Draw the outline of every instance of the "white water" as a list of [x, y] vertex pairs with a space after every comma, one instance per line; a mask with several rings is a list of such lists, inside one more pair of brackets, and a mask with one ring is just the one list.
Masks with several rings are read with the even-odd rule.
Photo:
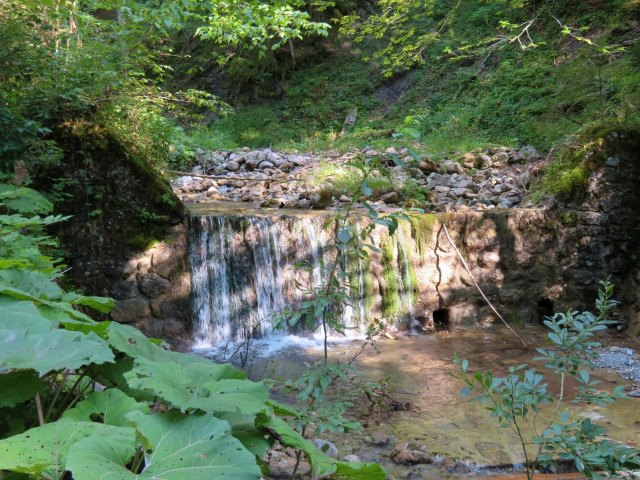
[[[192, 297], [194, 317], [194, 348], [201, 350], [230, 348], [233, 343], [248, 339], [261, 339], [261, 343], [293, 341], [286, 330], [274, 330], [274, 318], [286, 308], [294, 308], [313, 291], [321, 288], [324, 281], [324, 259], [328, 237], [322, 226], [324, 219], [320, 217], [291, 219], [283, 217], [219, 215], [193, 217], [190, 242], [190, 257], [192, 272]], [[349, 337], [361, 337], [363, 333], [361, 317], [364, 310], [360, 305], [363, 301], [358, 297], [356, 308], [349, 305], [343, 315]], [[286, 229], [291, 221], [296, 222], [292, 236]], [[360, 293], [364, 282], [362, 270], [359, 274]], [[308, 269], [295, 268], [296, 263], [308, 264]], [[310, 334], [317, 339], [322, 337], [322, 331]]]
[[[330, 234], [323, 227], [324, 217], [296, 217], [222, 214], [216, 216], [193, 216], [190, 240], [190, 256], [192, 275], [192, 309], [194, 313], [194, 349], [228, 348], [232, 343], [260, 339], [262, 343], [294, 341], [287, 334], [302, 332], [300, 327], [291, 332], [286, 329], [274, 330], [274, 324], [280, 313], [287, 309], [295, 310], [302, 302], [323, 286], [326, 274], [324, 262], [325, 256], [331, 254], [326, 247]], [[366, 334], [368, 317], [365, 287], [364, 261], [360, 258], [349, 266], [356, 269], [350, 276], [352, 300], [341, 313], [346, 338], [363, 338]], [[413, 315], [415, 283], [407, 250], [410, 240], [401, 225], [393, 239], [394, 257], [398, 267], [398, 283], [400, 306], [398, 321], [405, 322]], [[320, 341], [324, 333], [319, 329], [306, 335]]]

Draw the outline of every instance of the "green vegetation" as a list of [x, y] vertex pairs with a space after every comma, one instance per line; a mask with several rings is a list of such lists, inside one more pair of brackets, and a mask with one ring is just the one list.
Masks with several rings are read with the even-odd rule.
[[50, 215], [52, 204], [34, 190], [0, 183], [0, 247], [3, 253], [0, 268], [0, 334], [3, 344], [0, 354], [0, 379], [5, 393], [0, 403], [0, 470], [28, 474], [30, 478], [62, 478], [67, 470], [78, 480], [94, 478], [97, 473], [120, 477], [158, 478], [169, 471], [199, 479], [235, 478], [256, 479], [261, 477], [260, 462], [268, 446], [276, 440], [304, 451], [311, 463], [315, 478], [339, 474], [341, 479], [364, 475], [374, 480], [387, 477], [378, 465], [339, 462], [318, 450], [287, 424], [281, 416], [299, 418], [302, 414], [292, 408], [280, 406], [268, 399], [268, 385], [249, 381], [242, 372], [229, 365], [220, 365], [203, 358], [164, 350], [160, 342], [149, 339], [132, 327], [108, 321], [96, 322], [79, 308], [88, 308], [106, 314], [115, 305], [111, 299], [85, 296], [62, 290], [55, 281], [62, 276], [63, 266], [46, 253], [56, 244], [42, 229], [66, 218]]
[[[404, 0], [397, 2], [380, 2], [380, 12], [361, 20], [356, 14], [340, 17], [341, 33], [305, 49], [293, 71], [283, 72], [282, 98], [264, 98], [260, 104], [237, 107], [237, 112], [211, 124], [212, 135], [219, 135], [221, 149], [243, 145], [317, 150], [333, 147], [341, 150], [368, 145], [380, 147], [395, 143], [390, 133], [402, 127], [404, 119], [411, 115], [421, 136], [420, 144], [435, 158], [499, 144], [516, 147], [530, 143], [543, 151], [597, 122], [626, 123], [636, 118], [640, 99], [640, 77], [633, 19], [640, 8], [635, 1], [582, 2], [578, 8], [571, 2], [488, 1], [478, 0], [468, 2]], [[341, 135], [344, 119], [350, 109], [358, 109], [354, 127]], [[315, 51], [323, 58], [319, 65]], [[414, 69], [407, 78], [404, 72]]]
[[435, 224], [438, 217], [434, 214], [415, 214], [410, 216], [411, 236], [415, 242], [420, 256], [423, 257], [426, 253], [428, 249], [432, 247], [434, 230]]
[[[623, 386], [615, 387], [611, 393], [600, 390], [597, 386], [600, 382], [592, 379], [589, 373], [594, 367], [593, 361], [598, 355], [596, 350], [601, 344], [593, 339], [597, 332], [606, 329], [611, 322], [606, 317], [617, 302], [612, 300], [613, 286], [607, 282], [603, 282], [596, 303], [596, 313], [571, 311], [567, 313], [558, 313], [543, 322], [549, 329], [547, 337], [551, 347], [538, 348], [539, 359], [560, 378], [560, 393], [556, 396], [549, 390], [543, 374], [525, 364], [511, 367], [507, 376], [499, 377], [490, 371], [471, 373], [468, 360], [461, 360], [455, 355], [455, 363], [460, 367], [456, 376], [466, 385], [461, 395], [475, 394], [474, 400], [487, 404], [489, 410], [503, 428], [511, 428], [520, 439], [528, 479], [533, 479], [536, 468], [549, 465], [556, 460], [571, 461], [577, 470], [590, 478], [610, 478], [601, 474], [606, 471], [614, 475], [625, 469], [640, 469], [640, 450], [602, 439], [606, 432], [604, 428], [595, 424], [588, 418], [573, 419], [567, 407], [571, 404], [595, 404], [605, 408], [623, 395]], [[544, 426], [535, 424], [540, 410], [543, 405], [554, 405], [552, 419]], [[568, 393], [567, 378], [575, 379], [578, 387], [573, 397]]]
[[383, 285], [381, 285], [381, 306], [383, 317], [388, 320], [395, 320], [400, 312], [400, 299], [395, 257], [394, 244], [393, 239], [389, 237], [385, 237], [381, 243], [381, 261], [383, 281]]

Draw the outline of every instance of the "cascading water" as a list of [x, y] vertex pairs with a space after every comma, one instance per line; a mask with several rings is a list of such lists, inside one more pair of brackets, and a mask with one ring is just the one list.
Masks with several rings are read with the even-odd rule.
[[272, 314], [283, 310], [285, 306], [283, 287], [282, 253], [278, 239], [280, 226], [268, 217], [221, 216], [193, 216], [190, 243], [190, 256], [192, 275], [192, 297], [194, 317], [194, 338], [196, 347], [209, 347], [222, 341], [269, 335], [272, 330]]
[[[314, 290], [321, 288], [324, 282], [326, 256], [332, 254], [325, 249], [331, 235], [323, 226], [327, 217], [322, 215], [303, 216], [215, 214], [191, 217], [190, 256], [192, 275], [192, 310], [194, 314], [194, 343], [196, 348], [205, 349], [249, 338], [261, 338], [288, 333], [283, 331], [274, 331], [274, 316], [288, 308], [294, 309]], [[341, 314], [347, 337], [360, 337], [365, 334], [374, 299], [370, 262], [356, 256], [349, 261], [349, 292], [352, 299]], [[405, 235], [400, 228], [393, 238], [394, 256], [397, 262], [401, 310], [399, 320], [404, 322], [412, 313], [416, 285], [407, 248]], [[302, 263], [306, 264], [305, 268], [296, 267]]]

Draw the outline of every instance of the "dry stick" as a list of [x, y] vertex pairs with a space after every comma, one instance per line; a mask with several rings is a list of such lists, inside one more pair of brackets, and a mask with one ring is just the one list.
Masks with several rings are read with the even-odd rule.
[[165, 170], [165, 172], [174, 174], [180, 176], [186, 176], [202, 178], [210, 179], [233, 180], [241, 180], [251, 182], [287, 182], [302, 181], [297, 178], [292, 179], [264, 178], [252, 178], [236, 176], [215, 175], [211, 175], [197, 174], [177, 171], [169, 170]]
[[442, 225], [446, 236], [449, 242], [458, 256], [469, 275], [475, 286], [485, 301], [491, 309], [498, 317], [504, 324], [507, 328], [520, 342], [524, 347], [528, 349], [529, 347], [525, 341], [518, 335], [500, 314], [485, 295], [479, 286], [470, 270], [468, 265], [452, 240], [447, 228], [444, 222]]

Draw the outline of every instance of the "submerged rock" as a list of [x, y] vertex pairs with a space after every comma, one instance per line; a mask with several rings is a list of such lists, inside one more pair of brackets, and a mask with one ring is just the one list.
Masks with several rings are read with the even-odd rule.
[[426, 445], [418, 445], [411, 443], [406, 442], [396, 445], [391, 454], [391, 458], [395, 463], [408, 465], [417, 464], [428, 464], [433, 462], [433, 456], [428, 451]]

